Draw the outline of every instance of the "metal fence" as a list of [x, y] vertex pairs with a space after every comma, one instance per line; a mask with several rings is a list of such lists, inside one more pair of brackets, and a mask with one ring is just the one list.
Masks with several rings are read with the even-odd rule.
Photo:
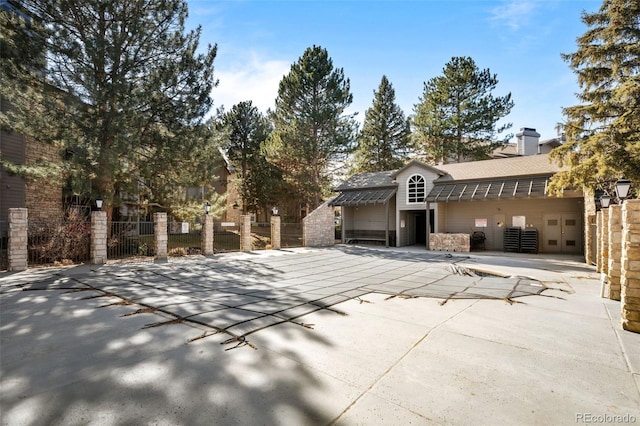
[[8, 266], [8, 221], [0, 221], [0, 271], [7, 270]]
[[281, 223], [281, 248], [303, 247], [303, 228], [302, 223]]
[[214, 252], [223, 252], [240, 251], [240, 228], [238, 224], [230, 222], [216, 222], [214, 225]]
[[271, 224], [269, 223], [254, 222], [251, 226], [252, 242], [252, 250], [259, 250], [266, 249], [271, 246]]
[[88, 261], [90, 254], [90, 245], [91, 223], [84, 220], [56, 219], [39, 220], [35, 219], [29, 219], [28, 226], [28, 236], [27, 249], [28, 263], [32, 265], [40, 265], [62, 263], [78, 263]]
[[107, 240], [107, 257], [111, 259], [119, 259], [128, 257], [147, 256], [154, 256], [154, 226], [153, 222], [125, 221], [112, 221]]
[[169, 256], [177, 256], [201, 253], [201, 238], [202, 224], [194, 222], [171, 222], [168, 226], [168, 239], [167, 248]]

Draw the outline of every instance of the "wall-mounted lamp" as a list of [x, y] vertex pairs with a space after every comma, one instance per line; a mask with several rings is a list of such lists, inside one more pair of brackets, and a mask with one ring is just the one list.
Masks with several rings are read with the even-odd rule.
[[204, 206], [205, 214], [207, 214], [208, 215], [211, 209], [211, 204], [207, 201], [205, 205]]
[[622, 178], [617, 181], [615, 185], [616, 187], [616, 192], [618, 197], [621, 201], [627, 198], [629, 194], [630, 186], [631, 188], [631, 183], [628, 179]]
[[96, 206], [99, 210], [101, 210], [103, 205], [103, 199], [101, 197], [97, 197], [95, 200]]
[[272, 212], [273, 216], [278, 216], [278, 209], [275, 205], [272, 209]]
[[602, 208], [608, 208], [610, 204], [611, 199], [609, 195], [605, 194], [600, 197], [600, 204]]

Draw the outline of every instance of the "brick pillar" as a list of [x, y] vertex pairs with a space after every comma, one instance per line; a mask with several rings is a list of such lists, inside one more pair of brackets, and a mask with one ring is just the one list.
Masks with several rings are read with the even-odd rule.
[[240, 251], [246, 252], [252, 250], [251, 232], [251, 215], [240, 215]]
[[277, 250], [281, 249], [281, 220], [280, 216], [271, 216], [271, 243], [272, 249]]
[[621, 286], [620, 299], [622, 322], [622, 328], [629, 331], [640, 333], [640, 200], [626, 200], [623, 205], [622, 210], [622, 268], [620, 282]]
[[594, 255], [596, 263], [596, 272], [598, 273], [602, 272], [602, 241], [603, 233], [602, 229], [603, 225], [602, 218], [602, 211], [598, 211], [596, 215], [596, 241], [597, 243], [596, 252]]
[[27, 269], [28, 263], [28, 210], [25, 208], [10, 208], [8, 211], [8, 271], [23, 271]]
[[214, 253], [214, 243], [213, 220], [213, 216], [205, 214], [203, 216], [202, 223], [203, 225], [201, 233], [201, 246], [202, 254], [206, 256], [213, 255]]
[[608, 275], [608, 245], [609, 238], [608, 233], [609, 213], [608, 209], [601, 209], [602, 217], [602, 247], [600, 255], [601, 255], [601, 271], [603, 275]]
[[614, 300], [620, 300], [620, 292], [622, 241], [622, 205], [613, 205], [608, 208], [609, 212], [608, 231], [608, 281], [609, 293], [604, 296]]
[[621, 307], [622, 329], [640, 333], [640, 200], [626, 200], [623, 205], [622, 212], [623, 231], [622, 238], [622, 248], [621, 295]]
[[168, 241], [167, 228], [167, 213], [154, 213], [154, 243], [155, 255], [156, 259], [167, 259], [167, 245]]
[[91, 232], [90, 255], [90, 260], [92, 264], [104, 264], [107, 260], [107, 213], [103, 211], [93, 211], [91, 214]]

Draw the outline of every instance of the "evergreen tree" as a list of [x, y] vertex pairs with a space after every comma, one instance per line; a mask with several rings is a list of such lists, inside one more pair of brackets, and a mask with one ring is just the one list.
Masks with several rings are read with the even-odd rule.
[[332, 184], [329, 173], [331, 162], [342, 158], [348, 153], [354, 137], [355, 125], [353, 117], [344, 114], [345, 109], [351, 104], [350, 82], [345, 78], [343, 68], [335, 69], [326, 49], [316, 46], [307, 49], [280, 82], [275, 110], [272, 115], [274, 123], [274, 131], [268, 143], [268, 160], [278, 166], [287, 182], [294, 188], [301, 203], [306, 204], [309, 209], [314, 209], [321, 203], [321, 199], [328, 194]]
[[409, 123], [400, 107], [395, 102], [395, 92], [387, 77], [383, 75], [377, 93], [375, 90], [373, 104], [366, 112], [363, 128], [358, 138], [358, 146], [355, 152], [355, 159], [354, 172], [358, 173], [391, 170], [398, 168], [404, 165], [410, 154], [410, 130]]
[[249, 211], [257, 213], [260, 208], [264, 211], [269, 204], [274, 204], [281, 178], [276, 168], [266, 161], [262, 148], [271, 131], [270, 123], [249, 100], [233, 106], [231, 110], [224, 115], [222, 122], [228, 134], [228, 142], [226, 146], [226, 150], [231, 162], [238, 170], [238, 178], [237, 182], [242, 202], [242, 210], [245, 214]]
[[[165, 189], [196, 182], [211, 167], [206, 167], [216, 150], [203, 150], [212, 140], [210, 127], [201, 124], [212, 103], [210, 93], [216, 83], [212, 74], [216, 47], [209, 46], [203, 54], [196, 53], [201, 29], [185, 32], [184, 24], [187, 16], [187, 6], [184, 0], [25, 0], [20, 3], [29, 18], [8, 23], [21, 26], [15, 33], [14, 44], [27, 37], [35, 37], [34, 45], [45, 41], [46, 67], [38, 68], [20, 64], [21, 57], [12, 49], [5, 65], [14, 72], [4, 75], [0, 83], [0, 95], [14, 106], [12, 110], [0, 115], [0, 121], [5, 129], [49, 143], [56, 143], [67, 152], [71, 174], [91, 183], [91, 192], [104, 198], [108, 214], [118, 202], [118, 194], [138, 192], [143, 183], [152, 199], [162, 203], [170, 201], [172, 192]], [[41, 52], [27, 52], [35, 59]], [[3, 26], [2, 36], [8, 35]]]
[[491, 74], [489, 69], [480, 70], [471, 57], [454, 57], [445, 65], [442, 75], [431, 79], [424, 84], [424, 91], [419, 103], [414, 106], [414, 116], [412, 122], [417, 148], [421, 150], [426, 160], [433, 162], [461, 162], [469, 158], [482, 159], [497, 147], [507, 142], [511, 135], [505, 136], [502, 141], [495, 141], [496, 136], [510, 128], [510, 123], [497, 127], [497, 122], [508, 114], [513, 106], [511, 95], [494, 97], [492, 93], [498, 82], [496, 74]]
[[580, 104], [563, 109], [566, 119], [566, 143], [552, 152], [552, 156], [565, 165], [570, 166], [568, 170], [555, 174], [551, 188], [557, 192], [566, 186], [584, 187], [588, 192], [603, 186], [607, 191], [609, 183], [623, 176], [633, 181], [636, 192], [640, 183], [640, 5], [636, 0], [604, 0], [599, 10], [594, 13], [583, 13], [582, 20], [589, 28], [577, 41], [577, 52], [563, 55], [577, 76], [581, 91], [578, 95]]

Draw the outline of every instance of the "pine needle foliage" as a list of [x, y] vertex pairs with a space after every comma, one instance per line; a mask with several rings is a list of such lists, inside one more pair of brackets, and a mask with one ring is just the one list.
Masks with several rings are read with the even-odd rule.
[[374, 98], [372, 106], [366, 111], [363, 128], [358, 137], [358, 145], [354, 154], [354, 173], [374, 172], [397, 169], [405, 164], [411, 153], [411, 145], [409, 120], [405, 116], [402, 110], [395, 102], [395, 91], [387, 77], [383, 75], [378, 90], [374, 92]]
[[272, 115], [274, 130], [267, 145], [267, 158], [280, 169], [286, 182], [294, 188], [296, 198], [311, 210], [320, 205], [322, 199], [328, 195], [332, 186], [331, 167], [339, 160], [344, 160], [352, 148], [355, 137], [356, 126], [352, 115], [345, 114], [345, 110], [352, 102], [349, 79], [345, 78], [343, 68], [334, 68], [333, 62], [326, 49], [314, 45], [306, 50], [300, 58], [292, 65], [288, 74], [280, 81], [275, 109]]
[[435, 77], [424, 83], [424, 92], [418, 104], [414, 105], [414, 115], [412, 121], [414, 139], [418, 150], [426, 161], [434, 163], [441, 162], [445, 163], [467, 161], [471, 159], [483, 159], [496, 148], [506, 143], [513, 135], [507, 134], [500, 140], [496, 140], [497, 136], [512, 127], [511, 123], [497, 125], [498, 121], [509, 114], [514, 104], [510, 93], [504, 96], [496, 96], [492, 94], [498, 83], [497, 75], [491, 73], [489, 69], [479, 69], [471, 57], [453, 57], [445, 66], [440, 76]]
[[581, 188], [591, 193], [597, 189], [611, 190], [612, 182], [623, 176], [631, 180], [636, 192], [640, 183], [640, 3], [635, 0], [604, 0], [598, 11], [593, 13], [583, 12], [581, 20], [589, 29], [577, 39], [577, 50], [573, 53], [561, 55], [576, 75], [581, 92], [577, 94], [579, 104], [564, 108], [566, 143], [552, 151], [551, 156], [563, 165], [568, 166], [568, 170], [555, 174], [550, 188], [557, 193], [569, 186]]

